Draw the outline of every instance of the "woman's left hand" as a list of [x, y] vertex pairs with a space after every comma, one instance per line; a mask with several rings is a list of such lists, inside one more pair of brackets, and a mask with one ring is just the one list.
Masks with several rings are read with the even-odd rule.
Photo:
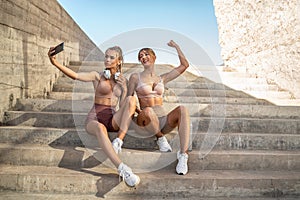
[[167, 46], [173, 47], [177, 47], [178, 46], [173, 40], [169, 40], [171, 41], [167, 43], [169, 45]]

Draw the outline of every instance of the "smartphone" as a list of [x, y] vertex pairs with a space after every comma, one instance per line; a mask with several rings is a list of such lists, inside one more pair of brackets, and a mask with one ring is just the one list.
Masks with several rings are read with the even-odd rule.
[[49, 55], [53, 56], [59, 53], [64, 50], [64, 42], [62, 42], [62, 43], [56, 46], [53, 50], [54, 52]]

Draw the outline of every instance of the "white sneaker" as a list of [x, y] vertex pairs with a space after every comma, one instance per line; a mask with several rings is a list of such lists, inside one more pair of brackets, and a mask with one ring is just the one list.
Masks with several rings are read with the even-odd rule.
[[165, 136], [163, 136], [157, 139], [157, 145], [159, 146], [159, 150], [162, 152], [171, 152], [172, 150], [172, 149], [167, 140]]
[[177, 154], [178, 163], [176, 167], [176, 170], [177, 174], [182, 175], [183, 175], [187, 174], [188, 170], [188, 166], [187, 164], [188, 158], [188, 154], [184, 153], [180, 153], [180, 151], [178, 151]]
[[126, 184], [127, 185], [131, 187], [134, 187], [138, 185], [140, 181], [140, 180], [139, 176], [135, 175], [132, 171], [131, 168], [130, 168], [126, 165], [122, 163], [121, 163], [118, 168], [119, 175], [122, 177]]
[[123, 144], [123, 142], [120, 138], [116, 138], [112, 141], [112, 145], [114, 149], [117, 154], [120, 153], [121, 153], [122, 149], [121, 148]]

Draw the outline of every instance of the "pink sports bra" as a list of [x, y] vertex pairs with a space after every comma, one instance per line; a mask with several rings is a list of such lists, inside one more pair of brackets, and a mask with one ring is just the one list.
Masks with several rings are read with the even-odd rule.
[[136, 91], [138, 98], [142, 98], [157, 97], [162, 97], [162, 96], [164, 92], [164, 85], [163, 81], [160, 76], [160, 80], [154, 87], [154, 83], [148, 82], [149, 83], [145, 83], [141, 82], [140, 75], [140, 73], [138, 73], [138, 84], [136, 90]]

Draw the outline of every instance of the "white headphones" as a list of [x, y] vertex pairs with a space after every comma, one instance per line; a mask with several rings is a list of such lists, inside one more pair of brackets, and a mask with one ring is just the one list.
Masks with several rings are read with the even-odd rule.
[[[103, 72], [103, 76], [107, 79], [110, 79], [111, 77], [111, 73], [109, 69], [105, 69]], [[117, 80], [118, 80], [119, 76], [120, 76], [120, 72], [116, 72], [114, 75], [114, 79]]]

